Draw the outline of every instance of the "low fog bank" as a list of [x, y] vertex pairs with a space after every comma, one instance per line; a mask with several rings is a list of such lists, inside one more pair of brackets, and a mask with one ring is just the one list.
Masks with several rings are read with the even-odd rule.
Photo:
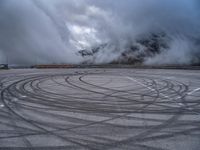
[[119, 63], [157, 65], [169, 65], [173, 64], [184, 65], [196, 64], [200, 63], [200, 12], [199, 6], [200, 4], [198, 0], [141, 0], [108, 0], [104, 1], [92, 0], [27, 0], [0, 0], [0, 62], [14, 64], [32, 64], [63, 63], [78, 64], [82, 63], [91, 64]]

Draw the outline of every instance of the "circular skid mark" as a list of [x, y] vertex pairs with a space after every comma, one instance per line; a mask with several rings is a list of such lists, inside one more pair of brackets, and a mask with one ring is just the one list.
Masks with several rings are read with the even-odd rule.
[[[162, 78], [136, 73], [132, 76], [128, 76], [129, 72], [123, 76], [111, 71], [78, 71], [73, 74], [68, 74], [58, 73], [54, 74], [28, 75], [25, 77], [12, 77], [12, 80], [5, 80], [1, 85], [6, 85], [1, 91], [1, 97], [2, 103], [0, 106], [0, 127], [1, 131], [0, 140], [0, 146], [23, 147], [64, 147], [67, 149], [151, 149], [167, 149], [165, 142], [177, 137], [199, 135], [200, 131], [199, 125], [200, 117], [198, 117], [199, 112], [199, 102], [198, 91], [195, 91], [195, 96], [188, 95], [189, 87], [184, 82], [176, 81], [175, 78]], [[7, 143], [1, 145], [2, 141], [7, 141]], [[170, 144], [174, 145], [172, 140]]]

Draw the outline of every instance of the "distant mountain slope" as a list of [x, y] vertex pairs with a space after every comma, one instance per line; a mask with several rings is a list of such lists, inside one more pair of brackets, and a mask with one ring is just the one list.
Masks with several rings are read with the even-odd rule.
[[[112, 51], [121, 51], [120, 55], [112, 60], [110, 63], [131, 64], [142, 63], [144, 62], [146, 58], [153, 57], [158, 54], [159, 54], [163, 51], [167, 50], [169, 48], [168, 43], [169, 45], [170, 40], [165, 33], [158, 33], [156, 34], [151, 34], [145, 37], [141, 37], [137, 39], [134, 43], [128, 43], [123, 50], [119, 50], [117, 47]], [[83, 63], [86, 64], [94, 63], [95, 59], [96, 56], [106, 50], [114, 47], [112, 44], [110, 44], [106, 43], [108, 44], [103, 44], [93, 48], [89, 49], [80, 50], [78, 53], [78, 55], [80, 55], [85, 58], [85, 62], [84, 60]]]

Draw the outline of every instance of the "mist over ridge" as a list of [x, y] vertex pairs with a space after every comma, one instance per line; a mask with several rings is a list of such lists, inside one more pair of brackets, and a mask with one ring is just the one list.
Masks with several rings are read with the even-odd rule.
[[97, 64], [106, 63], [128, 63], [132, 64], [136, 63], [149, 64], [200, 64], [200, 4], [198, 0], [108, 0], [103, 1], [97, 0], [8, 0], [0, 0], [0, 62], [14, 64], [34, 64], [57, 63], [70, 63], [74, 64], [85, 63]]

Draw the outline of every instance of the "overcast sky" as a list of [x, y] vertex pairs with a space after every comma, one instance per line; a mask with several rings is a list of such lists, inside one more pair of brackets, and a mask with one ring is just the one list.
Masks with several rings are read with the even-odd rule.
[[82, 49], [88, 49], [102, 44], [109, 43], [113, 46], [105, 47], [95, 58], [94, 63], [105, 63], [110, 62], [119, 57], [128, 44], [136, 42], [137, 38], [141, 36], [145, 37], [152, 33], [157, 33], [164, 32], [171, 40], [169, 48], [162, 53], [152, 58], [147, 58], [145, 63], [152, 64], [158, 63], [163, 64], [168, 63], [187, 64], [194, 60], [196, 55], [200, 55], [200, 13], [199, 0], [19, 0], [0, 0], [0, 63], [6, 63], [7, 61], [12, 64], [24, 64], [47, 63], [81, 63], [84, 59], [76, 53]]

